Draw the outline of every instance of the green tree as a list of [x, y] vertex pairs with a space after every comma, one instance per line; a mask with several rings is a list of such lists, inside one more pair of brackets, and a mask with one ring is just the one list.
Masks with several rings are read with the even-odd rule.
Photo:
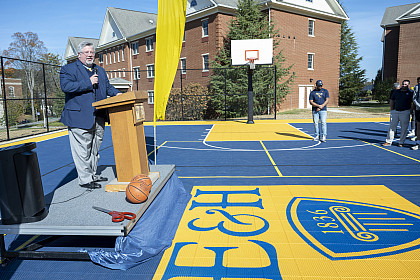
[[[15, 125], [19, 122], [19, 120], [23, 115], [24, 110], [23, 109], [23, 102], [20, 100], [9, 99], [5, 102], [7, 102], [7, 119], [9, 127]], [[0, 120], [0, 121], [4, 126], [6, 123], [6, 114], [3, 114], [3, 115]]]
[[[231, 61], [231, 40], [254, 39], [266, 39], [270, 37], [274, 39], [274, 51], [278, 48], [279, 42], [277, 38], [278, 32], [273, 24], [269, 22], [267, 14], [261, 12], [259, 1], [247, 0], [238, 0], [237, 16], [230, 22], [228, 34], [224, 40], [224, 44], [217, 54], [211, 65], [214, 69], [214, 73], [211, 77], [211, 91], [214, 96], [209, 103], [208, 118], [224, 116], [225, 100], [228, 108], [227, 117], [238, 117], [246, 115], [247, 109], [247, 97], [248, 85], [247, 70], [243, 67], [238, 67], [232, 68]], [[269, 107], [276, 108], [275, 104], [272, 105], [274, 89], [274, 84], [277, 83], [278, 100], [280, 103], [290, 91], [289, 87], [293, 80], [294, 76], [290, 71], [293, 65], [285, 66], [285, 59], [280, 49], [272, 60], [277, 69], [277, 75], [275, 78], [273, 68], [256, 66], [253, 77], [254, 103], [254, 114], [261, 114], [267, 111]], [[225, 87], [227, 95], [225, 97]]]
[[382, 80], [382, 69], [379, 69], [376, 76], [374, 83], [373, 94], [374, 98], [380, 102], [381, 103], [385, 103], [389, 102], [390, 98], [390, 93], [393, 88], [393, 85], [396, 80], [395, 78], [388, 78], [384, 80]]
[[10, 44], [7, 50], [3, 51], [3, 55], [10, 58], [15, 58], [20, 60], [9, 59], [6, 64], [11, 64], [17, 69], [22, 69], [25, 75], [24, 80], [30, 94], [31, 102], [32, 119], [35, 120], [34, 87], [35, 89], [35, 78], [36, 72], [40, 70], [40, 65], [35, 63], [27, 62], [30, 61], [35, 62], [40, 60], [47, 51], [47, 50], [43, 42], [39, 39], [37, 34], [32, 32], [28, 32], [24, 33], [17, 32], [12, 35], [13, 40]]
[[341, 34], [340, 57], [340, 68], [339, 91], [339, 105], [350, 105], [356, 96], [363, 87], [366, 80], [365, 75], [366, 70], [360, 68], [360, 63], [363, 59], [358, 54], [358, 45], [355, 36], [347, 22], [343, 22], [341, 26]]

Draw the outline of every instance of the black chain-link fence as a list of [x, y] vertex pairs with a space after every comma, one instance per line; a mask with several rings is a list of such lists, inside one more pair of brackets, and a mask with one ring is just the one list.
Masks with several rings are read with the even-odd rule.
[[[0, 142], [54, 131], [67, 128], [59, 121], [65, 102], [65, 95], [60, 88], [59, 74], [61, 66], [38, 62], [27, 61], [6, 57], [0, 57], [1, 61], [0, 124]], [[166, 120], [216, 120], [247, 119], [248, 67], [233, 67], [231, 68], [189, 69], [178, 69], [167, 105]], [[258, 67], [253, 71], [254, 111], [255, 118], [275, 118], [274, 104], [278, 103], [276, 83], [274, 78], [276, 74], [276, 67]], [[123, 92], [129, 90], [143, 90], [148, 92], [149, 96], [148, 103], [153, 105], [154, 99], [153, 87], [154, 81], [154, 72], [136, 69], [135, 71], [106, 71], [111, 83]]]

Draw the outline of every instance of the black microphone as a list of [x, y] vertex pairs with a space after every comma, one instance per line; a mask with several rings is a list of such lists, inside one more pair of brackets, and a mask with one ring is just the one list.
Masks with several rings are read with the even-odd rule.
[[[93, 66], [92, 72], [93, 70], [93, 75], [96, 75], [98, 71], [98, 70], [93, 64], [92, 68]], [[93, 85], [93, 89], [97, 89], [98, 88], [98, 84], [97, 83]]]

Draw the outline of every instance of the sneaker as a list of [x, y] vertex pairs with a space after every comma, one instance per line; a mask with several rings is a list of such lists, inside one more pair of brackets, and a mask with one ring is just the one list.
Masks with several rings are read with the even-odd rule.
[[415, 136], [409, 140], [413, 141], [416, 141], [417, 140], [417, 136]]
[[413, 150], [418, 150], [419, 149], [419, 145], [415, 145], [410, 148]]
[[415, 136], [415, 132], [414, 131], [410, 131], [407, 135], [407, 137], [414, 137]]
[[381, 145], [383, 146], [391, 146], [391, 143], [386, 142]]
[[326, 136], [322, 136], [320, 141], [322, 142], [326, 142]]
[[313, 141], [319, 141], [319, 136], [317, 136], [313, 138]]

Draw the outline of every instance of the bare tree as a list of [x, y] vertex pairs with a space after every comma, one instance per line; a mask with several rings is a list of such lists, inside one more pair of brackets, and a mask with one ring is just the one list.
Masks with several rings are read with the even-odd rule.
[[29, 93], [30, 91], [31, 103], [32, 119], [35, 120], [34, 95], [35, 79], [35, 75], [40, 65], [32, 62], [38, 61], [44, 56], [47, 51], [47, 49], [42, 41], [40, 41], [37, 34], [32, 32], [28, 32], [24, 33], [17, 32], [12, 35], [13, 40], [10, 44], [7, 50], [3, 51], [3, 55], [11, 58], [15, 58], [17, 59], [7, 61], [10, 63], [17, 69], [23, 70], [25, 77], [25, 81], [28, 87]]

